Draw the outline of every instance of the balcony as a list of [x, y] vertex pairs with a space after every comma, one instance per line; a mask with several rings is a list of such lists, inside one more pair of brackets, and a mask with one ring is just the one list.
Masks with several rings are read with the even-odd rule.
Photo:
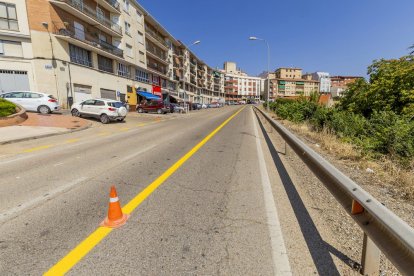
[[238, 81], [236, 80], [230, 79], [232, 80], [225, 80], [226, 83], [238, 83]]
[[58, 38], [61, 38], [73, 44], [78, 44], [78, 46], [85, 48], [89, 48], [93, 47], [94, 51], [108, 57], [115, 58], [110, 55], [114, 55], [119, 58], [123, 58], [123, 50], [120, 49], [106, 42], [101, 40], [94, 35], [84, 31], [85, 30], [79, 30], [74, 27], [70, 25], [64, 25], [60, 26], [54, 23], [54, 27], [53, 32]]
[[161, 74], [166, 75], [167, 73], [167, 72], [166, 68], [163, 67], [157, 64], [158, 63], [150, 62], [148, 59], [147, 62], [147, 69], [149, 69], [149, 70], [158, 74]]
[[102, 15], [97, 13], [96, 9], [84, 4], [82, 0], [50, 0], [50, 2], [78, 18], [81, 19], [89, 24], [94, 26], [102, 31], [117, 37], [122, 37], [122, 28], [117, 24]]
[[100, 6], [111, 12], [121, 14], [120, 5], [118, 1], [114, 0], [95, 0], [99, 5]]
[[165, 54], [161, 52], [162, 53], [155, 51], [157, 50], [153, 47], [151, 47], [147, 44], [146, 50], [148, 55], [152, 57], [158, 61], [159, 61], [164, 64], [167, 65], [169, 64], [167, 60], [167, 58]]
[[148, 27], [146, 25], [145, 27], [145, 31], [148, 36], [146, 36], [152, 40], [152, 41], [157, 43], [161, 45], [168, 50], [169, 48], [169, 47], [165, 40], [159, 35], [154, 31]]

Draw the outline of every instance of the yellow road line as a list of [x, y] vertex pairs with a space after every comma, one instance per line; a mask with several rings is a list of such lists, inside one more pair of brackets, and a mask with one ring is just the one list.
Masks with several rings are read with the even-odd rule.
[[[219, 126], [188, 152], [154, 181], [122, 208], [123, 212], [127, 214], [131, 213], [162, 184], [176, 171], [193, 155], [205, 144], [213, 137], [227, 124], [246, 107], [240, 109], [227, 119]], [[114, 229], [99, 227], [84, 240], [45, 273], [44, 275], [63, 275], [67, 272], [74, 266], [110, 233]]]
[[99, 136], [107, 136], [111, 134], [108, 132], [102, 132], [97, 134]]
[[42, 150], [53, 147], [55, 145], [43, 145], [45, 146], [41, 146], [28, 149], [22, 151], [25, 153], [29, 153]]
[[145, 123], [141, 123], [136, 125], [138, 127], [142, 127], [148, 124]]
[[127, 131], [131, 128], [125, 127], [121, 128], [120, 127], [120, 131]]
[[65, 141], [66, 145], [67, 144], [75, 143], [81, 140], [76, 138], [74, 139], [70, 139]]

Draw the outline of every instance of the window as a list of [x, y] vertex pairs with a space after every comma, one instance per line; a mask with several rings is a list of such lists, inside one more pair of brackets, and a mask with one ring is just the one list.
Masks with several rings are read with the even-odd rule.
[[0, 40], [0, 55], [18, 57], [23, 57], [23, 52], [21, 42], [9, 41], [4, 40]]
[[14, 31], [18, 31], [19, 30], [16, 11], [16, 7], [14, 4], [10, 4], [2, 2], [0, 2], [0, 29], [10, 30]]
[[123, 0], [124, 5], [123, 6], [124, 11], [128, 13], [129, 13], [129, 7], [130, 3], [129, 0]]
[[100, 42], [107, 42], [107, 37], [106, 36], [102, 34], [98, 34], [98, 39], [99, 37]]
[[118, 75], [121, 76], [126, 77], [130, 77], [129, 72], [129, 66], [126, 65], [121, 63], [118, 63]]
[[99, 21], [103, 21], [105, 20], [105, 16], [103, 10], [101, 8], [97, 7], [96, 8], [96, 14], [97, 18]]
[[95, 105], [95, 100], [87, 100], [83, 102], [83, 105]]
[[113, 73], [113, 60], [109, 58], [99, 55], [98, 56], [98, 69], [104, 71], [111, 73]]
[[31, 98], [35, 99], [42, 98], [43, 96], [43, 95], [35, 93], [26, 93], [27, 98]]
[[139, 61], [144, 64], [145, 64], [145, 54], [143, 52], [139, 51]]
[[135, 72], [135, 80], [138, 81], [146, 83], [150, 82], [149, 81], [149, 77], [148, 73], [143, 71], [139, 69], [136, 69]]
[[125, 22], [125, 34], [128, 34], [130, 36], [131, 35], [130, 32], [130, 24], [129, 23], [125, 21], [124, 24]]
[[129, 57], [133, 57], [133, 55], [132, 46], [131, 46], [128, 44], [126, 44], [126, 48], [125, 51], [127, 56]]
[[92, 67], [92, 65], [91, 52], [79, 47], [69, 44], [70, 59], [71, 61], [72, 62], [90, 67]]
[[153, 84], [159, 85], [160, 83], [160, 77], [158, 76], [153, 75], [152, 80]]
[[143, 33], [142, 33], [138, 31], [138, 42], [142, 44], [144, 44], [144, 38]]
[[138, 10], [136, 10], [137, 16], [137, 20], [139, 24], [142, 24], [142, 13]]
[[105, 102], [100, 100], [96, 100], [94, 105], [97, 106], [105, 106]]

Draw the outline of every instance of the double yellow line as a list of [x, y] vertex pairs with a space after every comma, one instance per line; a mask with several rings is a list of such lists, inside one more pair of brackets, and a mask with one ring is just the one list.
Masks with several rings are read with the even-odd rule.
[[[127, 214], [131, 213], [178, 169], [206, 143], [213, 137], [226, 125], [246, 107], [240, 109], [227, 119], [187, 153], [183, 156], [160, 176], [129, 202], [122, 208], [122, 211]], [[74, 266], [84, 257], [109, 234], [114, 230], [111, 228], [107, 228], [99, 227], [64, 257], [46, 272], [44, 275], [63, 275], [67, 272]]]

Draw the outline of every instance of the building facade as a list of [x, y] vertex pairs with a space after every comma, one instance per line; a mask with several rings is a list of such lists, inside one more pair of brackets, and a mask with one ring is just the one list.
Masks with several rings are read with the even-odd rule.
[[72, 103], [90, 98], [101, 97], [128, 101], [132, 107], [140, 101], [137, 91], [148, 91], [163, 97], [169, 96], [174, 97], [179, 101], [199, 101], [205, 103], [224, 100], [224, 76], [219, 70], [214, 70], [189, 51], [187, 47], [176, 39], [141, 6], [135, 1], [125, 0], [52, 0], [9, 0], [0, 3], [0, 11], [3, 17], [3, 23], [0, 27], [0, 40], [4, 50], [0, 58], [0, 84], [3, 77], [7, 80], [14, 78], [19, 85], [0, 86], [2, 91], [19, 90], [30, 90], [49, 93], [57, 97], [64, 107], [68, 107]]
[[359, 79], [362, 79], [362, 77], [356, 76], [332, 76], [331, 79], [331, 92], [333, 97], [342, 97], [348, 86], [350, 84], [354, 82]]
[[262, 78], [249, 76], [245, 73], [237, 69], [236, 63], [232, 62], [225, 62], [222, 71], [225, 76], [224, 86], [225, 94], [225, 98], [226, 102], [236, 102], [241, 101], [252, 100], [256, 101], [260, 100], [260, 96], [262, 88]]
[[26, 0], [9, 0], [7, 1], [0, 1], [0, 88], [0, 93], [13, 90], [30, 90], [30, 88], [35, 86], [35, 80], [32, 68], [32, 62], [33, 54], [27, 14]]
[[320, 83], [319, 92], [322, 93], [326, 94], [331, 92], [331, 81], [330, 74], [326, 72], [313, 72], [315, 73], [305, 74], [304, 77], [305, 79], [310, 77], [313, 80], [319, 81]]
[[[267, 94], [267, 86], [269, 89], [269, 99], [273, 100], [277, 97], [286, 97], [297, 96], [301, 95], [308, 96], [313, 92], [319, 92], [319, 81], [315, 80], [314, 81], [310, 75], [302, 75], [302, 68], [280, 68], [275, 71], [269, 74], [269, 80], [266, 79], [265, 82], [265, 97]], [[269, 87], [268, 84], [268, 80], [269, 82]]]

